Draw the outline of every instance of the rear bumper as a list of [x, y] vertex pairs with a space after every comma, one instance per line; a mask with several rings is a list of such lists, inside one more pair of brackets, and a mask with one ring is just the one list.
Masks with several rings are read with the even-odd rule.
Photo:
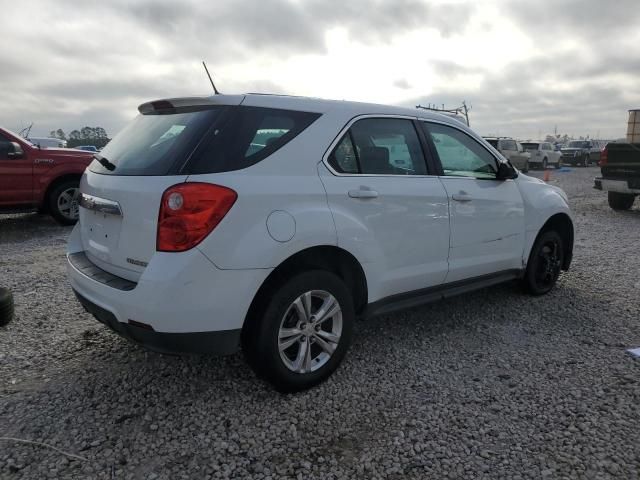
[[157, 332], [150, 328], [145, 328], [139, 325], [119, 322], [111, 312], [93, 303], [74, 290], [75, 295], [86, 311], [90, 313], [99, 321], [124, 338], [139, 344], [150, 350], [162, 353], [175, 354], [205, 354], [228, 355], [235, 353], [238, 349], [240, 340], [241, 329], [207, 332], [177, 333]]
[[[609, 191], [626, 194], [640, 195], [640, 179], [628, 180], [617, 180], [607, 179], [600, 177], [596, 177], [594, 180], [594, 188], [604, 191]], [[634, 189], [629, 185], [632, 181]], [[637, 183], [638, 188], [635, 188]]]
[[259, 288], [272, 270], [268, 269], [226, 270], [219, 269], [196, 248], [182, 253], [155, 253], [137, 282], [114, 281], [114, 275], [78, 261], [78, 252], [83, 252], [77, 225], [69, 239], [67, 258], [67, 270], [71, 286], [85, 308], [99, 320], [121, 335], [158, 351], [178, 353], [231, 353], [238, 348], [238, 335], [243, 325], [249, 307]]

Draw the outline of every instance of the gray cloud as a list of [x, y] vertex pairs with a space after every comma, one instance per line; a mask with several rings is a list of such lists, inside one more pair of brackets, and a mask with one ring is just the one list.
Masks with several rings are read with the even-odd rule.
[[[60, 0], [56, 3], [35, 0], [26, 8], [3, 8], [3, 47], [0, 52], [0, 124], [13, 128], [33, 120], [40, 135], [59, 127], [67, 130], [87, 125], [102, 125], [112, 134], [136, 113], [137, 104], [153, 98], [211, 92], [198, 61], [206, 59], [222, 91], [230, 92], [252, 91], [295, 94], [268, 79], [251, 76], [251, 64], [281, 61], [296, 55], [327, 54], [326, 35], [331, 29], [344, 28], [350, 40], [371, 47], [392, 45], [397, 36], [424, 29], [436, 30], [444, 40], [461, 36], [466, 41], [473, 14], [481, 9], [471, 0], [444, 3], [427, 0], [353, 0], [345, 3], [334, 0], [219, 0], [215, 3], [202, 0], [140, 0], [84, 1], [80, 9], [76, 0]], [[640, 73], [640, 50], [625, 46], [640, 23], [637, 0], [619, 0], [607, 4], [594, 0], [504, 0], [499, 3], [500, 15], [509, 19], [535, 44], [536, 52], [524, 52], [499, 71], [494, 69], [492, 60], [500, 52], [487, 52], [486, 67], [468, 67], [454, 58], [429, 62], [435, 76], [436, 90], [427, 98], [407, 99], [406, 105], [433, 103], [454, 106], [464, 99], [473, 104], [472, 121], [482, 132], [532, 136], [533, 132], [550, 130], [556, 124], [567, 132], [596, 131], [623, 132], [626, 109], [640, 106], [640, 96], [633, 87]], [[219, 79], [215, 71], [230, 64], [247, 66], [247, 76]], [[407, 92], [424, 79], [403, 77], [401, 72], [388, 88]], [[452, 89], [467, 77], [478, 79], [478, 85], [466, 91]], [[393, 58], [381, 58], [371, 69], [396, 68]], [[496, 29], [494, 23], [473, 25], [487, 31]]]
[[[552, 133], [557, 125], [559, 132], [577, 135], [588, 135], [615, 138], [622, 137], [626, 128], [626, 112], [640, 97], [634, 91], [630, 96], [612, 81], [610, 72], [605, 69], [595, 70], [573, 63], [571, 54], [559, 58], [558, 63], [567, 67], [553, 72], [541, 71], [540, 66], [547, 63], [549, 59], [538, 57], [513, 63], [504, 71], [498, 73], [484, 72], [478, 88], [467, 92], [441, 88], [431, 95], [406, 102], [407, 106], [431, 103], [456, 107], [464, 100], [473, 107], [470, 116], [472, 127], [482, 134], [497, 134], [510, 135], [525, 139], [535, 139], [540, 135]], [[549, 88], [547, 81], [572, 78], [576, 86], [570, 89]], [[467, 71], [464, 67], [458, 68], [447, 65], [446, 70], [450, 78]]]

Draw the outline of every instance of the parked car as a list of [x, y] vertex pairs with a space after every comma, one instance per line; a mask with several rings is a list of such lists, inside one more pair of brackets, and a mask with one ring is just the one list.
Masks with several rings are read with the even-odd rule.
[[524, 173], [527, 173], [530, 167], [529, 162], [531, 157], [529, 153], [525, 152], [524, 148], [520, 145], [514, 139], [505, 137], [484, 137], [487, 142], [491, 145], [516, 167]]
[[530, 165], [534, 165], [539, 166], [543, 169], [545, 169], [550, 165], [557, 169], [561, 166], [560, 161], [561, 153], [555, 150], [551, 143], [545, 142], [526, 142], [522, 143], [524, 150], [529, 152], [531, 156]]
[[41, 148], [10, 131], [0, 127], [0, 212], [8, 212], [37, 210], [48, 212], [61, 224], [72, 224], [77, 221], [79, 192], [78, 187], [81, 175], [92, 160], [92, 153], [68, 149]]
[[591, 141], [579, 140], [577, 141], [570, 141], [565, 147], [561, 149], [561, 162], [570, 164], [574, 166], [580, 166], [587, 167], [591, 165], [592, 161], [598, 162], [596, 160], [592, 160], [592, 150], [599, 155], [600, 150], [594, 147]]
[[628, 210], [633, 206], [635, 199], [640, 193], [640, 144], [622, 143], [609, 143], [602, 152], [600, 160], [601, 176], [595, 179], [595, 188], [607, 192], [609, 206], [615, 210]]
[[338, 367], [350, 344], [355, 318], [386, 313], [517, 279], [534, 295], [546, 294], [572, 262], [573, 224], [566, 194], [558, 188], [519, 173], [483, 139], [459, 121], [437, 113], [394, 107], [281, 96], [247, 94], [161, 100], [140, 105], [140, 115], [100, 152], [81, 180], [80, 220], [70, 235], [67, 254], [70, 283], [82, 305], [98, 320], [125, 337], [161, 352], [231, 354], [241, 346], [254, 370], [282, 391], [297, 391], [319, 383]]
[[84, 146], [80, 146], [72, 147], [79, 150], [82, 150], [92, 152], [98, 152], [99, 150], [98, 148], [92, 145], [82, 145]]
[[41, 148], [67, 148], [67, 141], [55, 138], [43, 137], [29, 137], [28, 141], [32, 143], [32, 144]]

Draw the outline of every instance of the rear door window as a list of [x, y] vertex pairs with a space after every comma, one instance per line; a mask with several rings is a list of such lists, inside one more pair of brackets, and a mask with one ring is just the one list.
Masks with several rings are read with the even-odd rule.
[[330, 155], [329, 162], [333, 169], [340, 173], [379, 175], [427, 175], [425, 159], [417, 132], [412, 121], [407, 119], [393, 118], [367, 118], [355, 122], [343, 137]]

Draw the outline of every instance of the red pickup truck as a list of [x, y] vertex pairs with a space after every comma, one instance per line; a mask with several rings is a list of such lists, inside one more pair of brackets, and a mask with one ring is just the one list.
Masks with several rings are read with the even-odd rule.
[[85, 169], [92, 160], [93, 153], [70, 149], [42, 148], [35, 146], [18, 135], [0, 127], [0, 213], [36, 210], [50, 213], [59, 223], [67, 225], [75, 223], [78, 218], [79, 181]]

